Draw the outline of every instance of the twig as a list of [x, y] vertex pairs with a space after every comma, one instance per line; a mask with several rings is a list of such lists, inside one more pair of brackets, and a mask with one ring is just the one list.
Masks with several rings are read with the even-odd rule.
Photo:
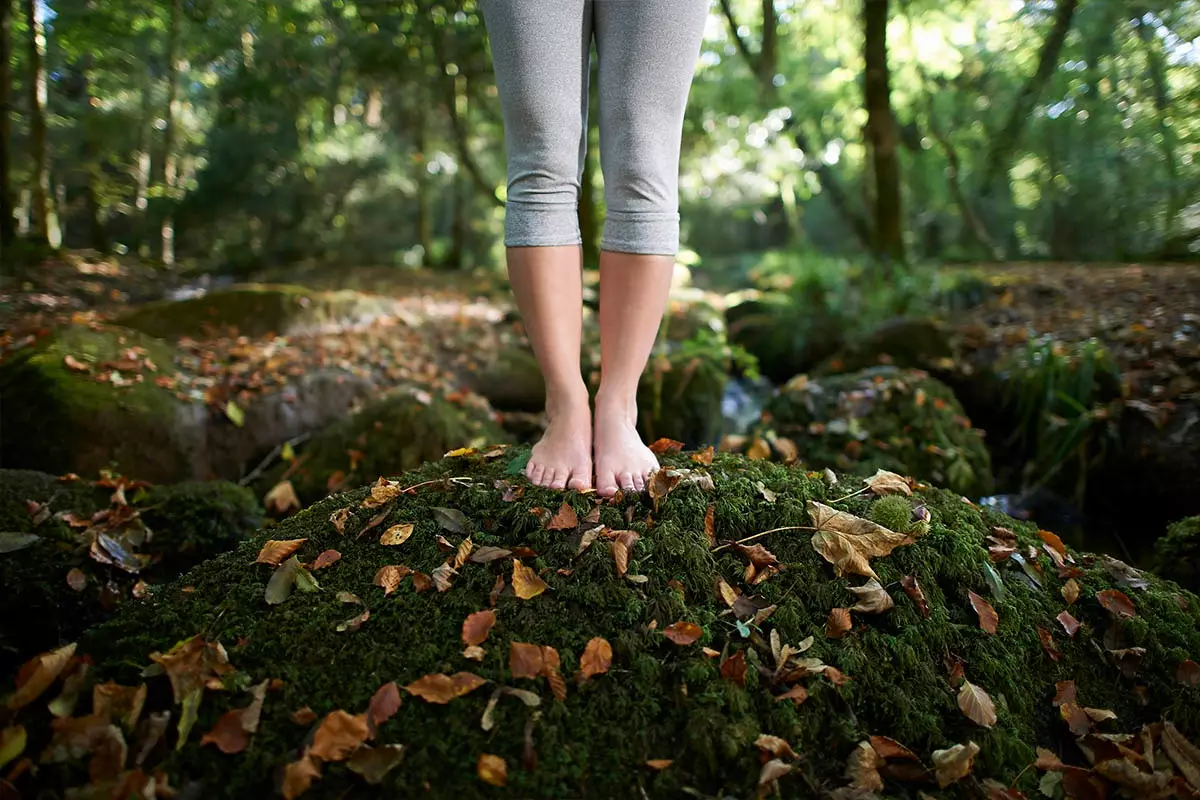
[[400, 490], [401, 494], [415, 494], [415, 490], [424, 486], [445, 482], [456, 483], [466, 482], [469, 486], [472, 479], [468, 476], [457, 476], [453, 477], [437, 479], [423, 482]]
[[870, 487], [865, 485], [863, 488], [857, 491], [843, 497], [830, 501], [830, 503], [839, 503], [864, 493], [868, 491]]
[[775, 532], [794, 530], [818, 531], [818, 528], [810, 526], [786, 526], [768, 530], [734, 542], [725, 544], [713, 549], [711, 552], [716, 552], [725, 549], [734, 545], [741, 545]]
[[306, 433], [293, 438], [277, 446], [259, 463], [257, 467], [237, 482], [239, 486], [246, 486], [253, 481], [263, 473], [283, 451], [284, 447], [298, 445], [311, 438], [312, 434]]

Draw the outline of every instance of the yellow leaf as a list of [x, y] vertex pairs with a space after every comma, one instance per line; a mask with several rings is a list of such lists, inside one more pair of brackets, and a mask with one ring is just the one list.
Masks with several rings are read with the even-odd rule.
[[484, 753], [479, 756], [477, 767], [478, 778], [487, 784], [499, 787], [505, 787], [507, 780], [507, 765], [503, 757]]
[[869, 565], [869, 558], [889, 555], [895, 547], [914, 542], [911, 536], [894, 532], [875, 523], [832, 508], [815, 501], [809, 501], [808, 509], [816, 531], [811, 540], [814, 549], [833, 565], [837, 574], [842, 575], [848, 572], [878, 579], [876, 574]]
[[529, 600], [544, 592], [549, 587], [537, 574], [534, 570], [526, 566], [518, 559], [513, 560], [512, 582], [514, 593], [523, 600]]
[[302, 505], [290, 480], [282, 480], [264, 495], [264, 504], [268, 513], [283, 514], [294, 509], [299, 511]]
[[392, 546], [403, 544], [413, 533], [415, 526], [413, 523], [400, 523], [390, 527], [382, 533], [379, 540], [380, 544]]
[[932, 754], [932, 760], [935, 767], [936, 778], [940, 787], [944, 788], [971, 773], [974, 759], [980, 750], [979, 746], [973, 742], [969, 742], [965, 745], [959, 744], [944, 750], [935, 750]]
[[19, 709], [36, 699], [56, 680], [72, 657], [77, 645], [72, 643], [61, 648], [39, 655], [25, 664], [17, 674], [16, 691], [9, 699], [7, 705], [10, 710]]

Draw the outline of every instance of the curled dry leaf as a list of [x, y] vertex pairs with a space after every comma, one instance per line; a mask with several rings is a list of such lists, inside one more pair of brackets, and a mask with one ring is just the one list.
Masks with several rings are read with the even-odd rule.
[[1067, 549], [1060, 537], [1050, 531], [1042, 530], [1038, 530], [1038, 537], [1063, 559], [1067, 558]]
[[685, 621], [678, 621], [664, 629], [663, 633], [669, 640], [678, 645], [685, 646], [695, 643], [703, 634], [703, 629], [698, 625], [694, 623]]
[[868, 489], [877, 495], [900, 494], [906, 496], [912, 496], [912, 485], [908, 479], [895, 473], [880, 469], [874, 475], [865, 481]]
[[342, 710], [336, 710], [326, 715], [314, 733], [313, 742], [308, 751], [310, 756], [325, 762], [342, 761], [348, 758], [369, 736], [369, 728], [366, 715], [352, 715]]
[[391, 526], [380, 535], [379, 543], [382, 545], [393, 546], [401, 545], [410, 538], [415, 528], [415, 523], [400, 523]]
[[460, 543], [457, 549], [451, 566], [456, 570], [460, 569], [468, 560], [474, 549], [474, 544], [471, 538], [469, 537]]
[[587, 644], [580, 660], [580, 672], [585, 680], [607, 672], [611, 666], [613, 657], [611, 645], [606, 639], [599, 637], [593, 637]]
[[1096, 593], [1096, 597], [1099, 603], [1116, 618], [1131, 618], [1137, 616], [1136, 610], [1131, 599], [1120, 590], [1108, 589]]
[[935, 769], [935, 776], [940, 787], [944, 788], [970, 774], [974, 760], [980, 751], [979, 745], [970, 740], [966, 745], [958, 744], [950, 748], [942, 750], [935, 750], [932, 755], [932, 759]]
[[561, 666], [559, 654], [555, 648], [548, 646], [542, 646], [543, 666], [542, 675], [546, 677], [556, 699], [561, 702], [566, 700], [567, 693], [567, 686], [560, 672]]
[[288, 763], [285, 767], [281, 787], [281, 793], [285, 800], [293, 800], [301, 795], [309, 789], [313, 781], [321, 777], [320, 764], [309, 755], [307, 750], [298, 761]]
[[803, 685], [797, 684], [786, 692], [774, 697], [775, 701], [791, 700], [796, 706], [800, 705], [808, 699], [808, 693], [806, 689]]
[[677, 453], [682, 451], [684, 444], [681, 442], [667, 438], [659, 438], [649, 446], [650, 451], [658, 455]]
[[1161, 743], [1168, 756], [1183, 776], [1193, 791], [1200, 791], [1200, 749], [1191, 743], [1178, 729], [1173, 722], [1168, 721], [1163, 724]]
[[465, 534], [470, 526], [470, 522], [460, 510], [456, 509], [440, 507], [433, 507], [431, 510], [436, 520], [442, 528], [452, 533]]
[[612, 551], [618, 576], [625, 576], [628, 570], [628, 562], [633, 549], [640, 536], [635, 532], [630, 530], [612, 531], [614, 538], [611, 544]]
[[310, 571], [314, 571], [328, 567], [340, 560], [341, 554], [335, 550], [330, 549], [322, 552], [318, 556], [309, 567]]
[[395, 681], [387, 682], [377, 690], [369, 701], [366, 716], [370, 732], [370, 738], [374, 739], [378, 732], [378, 727], [395, 715], [401, 706], [402, 700], [398, 686]]
[[434, 584], [430, 576], [420, 572], [414, 571], [412, 574], [412, 582], [415, 593], [421, 593], [432, 588]]
[[1080, 627], [1080, 622], [1068, 612], [1064, 610], [1056, 618], [1068, 636], [1073, 638]]
[[499, 756], [485, 753], [480, 755], [477, 764], [477, 773], [480, 780], [492, 786], [503, 787], [507, 784], [507, 765], [505, 760]]
[[958, 693], [958, 706], [965, 716], [983, 727], [990, 728], [996, 724], [997, 718], [993, 702], [988, 694], [981, 688], [964, 679]]
[[476, 675], [466, 672], [459, 672], [452, 676], [441, 674], [429, 674], [404, 687], [407, 692], [431, 703], [440, 704], [445, 704], [458, 697], [463, 696], [485, 684], [486, 680]]
[[835, 639], [839, 639], [852, 628], [852, 619], [850, 609], [846, 608], [835, 608], [830, 611], [825, 630], [825, 634], [828, 638]]
[[1080, 592], [1080, 586], [1074, 578], [1069, 578], [1061, 589], [1061, 594], [1068, 605], [1073, 605], [1078, 599]]
[[756, 747], [765, 753], [775, 758], [796, 760], [799, 757], [787, 741], [779, 737], [766, 734], [760, 734], [754, 743]]
[[495, 612], [489, 609], [472, 613], [464, 621], [462, 627], [462, 641], [466, 646], [481, 645], [487, 638], [496, 620]]
[[39, 697], [59, 676], [72, 658], [77, 644], [71, 643], [55, 650], [36, 656], [21, 667], [16, 676], [16, 691], [8, 698], [7, 707], [11, 710], [20, 709]]
[[703, 450], [693, 453], [690, 457], [691, 461], [706, 466], [711, 466], [715, 453], [714, 447], [710, 445]]
[[793, 771], [794, 767], [778, 759], [771, 759], [764, 764], [760, 772], [758, 784], [760, 788], [760, 796], [763, 791], [777, 784], [778, 780]]
[[449, 562], [445, 562], [431, 572], [431, 578], [434, 585], [439, 593], [447, 591], [451, 588], [453, 578], [459, 574]]
[[346, 525], [350, 518], [353, 511], [348, 507], [343, 507], [334, 512], [328, 519], [338, 533], [344, 535]]
[[903, 576], [900, 582], [903, 589], [917, 607], [919, 612], [924, 619], [930, 617], [930, 609], [923, 592], [917, 579], [914, 575]]
[[829, 507], [815, 501], [809, 501], [808, 510], [817, 531], [812, 536], [811, 543], [815, 550], [834, 566], [837, 575], [851, 573], [879, 579], [868, 563], [871, 558], [889, 555], [895, 547], [911, 543], [913, 539], [908, 535], [896, 533], [875, 523]]
[[860, 600], [849, 610], [864, 613], [882, 613], [894, 607], [893, 599], [876, 579], [872, 578], [860, 586], [846, 586], [847, 590], [856, 595]]
[[249, 745], [251, 735], [257, 731], [268, 682], [263, 681], [251, 690], [253, 700], [249, 706], [226, 712], [209, 732], [203, 735], [200, 745], [213, 744], [224, 754], [234, 754], [242, 752]]
[[715, 505], [711, 504], [706, 509], [704, 520], [704, 526], [706, 538], [709, 548], [712, 549], [716, 546], [715, 527]]
[[995, 634], [997, 630], [998, 620], [998, 616], [993, 606], [985, 599], [974, 592], [969, 590], [969, 597], [972, 608], [977, 612], [979, 623], [979, 627], [986, 632], [990, 634]]
[[1051, 632], [1044, 627], [1038, 626], [1037, 629], [1042, 647], [1044, 651], [1051, 660], [1057, 662], [1061, 659], [1061, 653], [1058, 649], [1053, 639]]
[[679, 471], [663, 468], [659, 468], [653, 472], [647, 484], [647, 491], [652, 499], [655, 511], [658, 510], [660, 501], [669, 495], [679, 484], [683, 477]]
[[869, 792], [877, 792], [883, 790], [883, 780], [879, 772], [879, 768], [885, 762], [878, 755], [869, 741], [861, 741], [851, 753], [846, 764], [844, 775], [850, 781], [853, 788]]
[[482, 647], [475, 645], [465, 647], [462, 654], [464, 658], [478, 662], [482, 662], [487, 652]]
[[576, 513], [569, 503], [563, 501], [558, 511], [550, 521], [544, 526], [549, 530], [572, 530], [578, 527], [579, 523]]
[[1083, 708], [1074, 702], [1065, 702], [1059, 708], [1061, 718], [1066, 722], [1071, 732], [1077, 736], [1083, 736], [1089, 733], [1093, 726], [1093, 721]]
[[739, 544], [735, 542], [731, 545], [733, 549], [750, 561], [744, 576], [744, 580], [751, 585], [757, 585], [778, 573], [782, 567], [774, 554], [761, 545], [757, 544], [749, 546]]
[[529, 600], [543, 593], [549, 587], [532, 568], [527, 567], [518, 559], [513, 559], [512, 582], [514, 592], [521, 600]]
[[305, 538], [290, 540], [269, 540], [264, 543], [254, 563], [264, 563], [277, 567], [303, 545], [308, 540]]
[[404, 565], [388, 565], [379, 569], [373, 579], [373, 584], [384, 589], [385, 595], [389, 595], [398, 588], [403, 578], [413, 573], [412, 570]]
[[400, 495], [403, 491], [399, 485], [381, 476], [372, 486], [370, 494], [361, 504], [361, 508], [370, 509], [378, 508], [389, 503]]

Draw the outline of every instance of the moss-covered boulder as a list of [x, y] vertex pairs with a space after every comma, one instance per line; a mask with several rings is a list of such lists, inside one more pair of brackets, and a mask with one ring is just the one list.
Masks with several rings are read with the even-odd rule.
[[0, 365], [0, 459], [7, 466], [56, 473], [74, 472], [91, 476], [115, 463], [125, 472], [155, 482], [177, 481], [191, 476], [193, 465], [204, 449], [203, 409], [181, 401], [155, 381], [174, 372], [174, 350], [160, 340], [132, 330], [115, 327], [96, 329], [74, 324], [55, 333], [40, 346]]
[[466, 393], [447, 397], [411, 387], [401, 387], [369, 403], [351, 416], [330, 426], [297, 449], [295, 466], [283, 463], [269, 471], [255, 484], [263, 493], [287, 476], [301, 501], [307, 505], [335, 491], [370, 483], [381, 475], [395, 475], [439, 458], [453, 450], [507, 442], [507, 433], [494, 421], [495, 413], [481, 396]]
[[1177, 521], [1169, 526], [1166, 535], [1158, 539], [1155, 545], [1153, 565], [1158, 573], [1193, 591], [1200, 591], [1200, 515]]
[[845, 339], [843, 326], [831, 324], [817, 324], [810, 319], [810, 308], [799, 307], [793, 298], [779, 294], [769, 294], [759, 299], [750, 299], [732, 306], [726, 312], [729, 341], [755, 356], [762, 374], [777, 383], [781, 383], [800, 373], [806, 372], [838, 351]]
[[262, 509], [250, 490], [225, 482], [193, 483], [147, 487], [117, 479], [98, 482], [60, 479], [42, 472], [0, 469], [0, 551], [0, 672], [7, 673], [21, 658], [71, 640], [129, 598], [137, 581], [154, 583], [170, 579], [206, 559], [230, 549], [262, 524]]
[[718, 341], [704, 343], [687, 343], [666, 353], [652, 357], [639, 385], [638, 396], [639, 427], [643, 437], [649, 441], [667, 437], [697, 447], [720, 439], [723, 425], [722, 401], [729, 374], [731, 360], [727, 349]]
[[540, 369], [531, 349], [512, 347], [501, 350], [484, 369], [470, 379], [472, 389], [484, 397], [496, 408], [502, 411], [541, 412], [545, 406], [545, 383]]
[[883, 469], [909, 474], [975, 498], [989, 493], [992, 485], [991, 462], [981, 431], [975, 430], [950, 389], [922, 371], [880, 367], [849, 374], [815, 379], [799, 376], [784, 386], [766, 409], [773, 432], [794, 442], [805, 464], [863, 471]]
[[157, 301], [138, 307], [116, 320], [117, 324], [162, 338], [174, 340], [183, 337], [208, 338], [233, 332], [246, 336], [286, 335], [319, 330], [326, 327], [364, 324], [390, 313], [392, 304], [387, 298], [353, 291], [314, 291], [305, 287], [283, 284], [241, 284], [189, 299]]
[[[1200, 599], [1151, 575], [1135, 575], [1111, 560], [1043, 546], [1034, 527], [975, 508], [953, 493], [930, 489], [877, 499], [857, 479], [828, 484], [820, 474], [725, 454], [703, 467], [688, 452], [670, 456], [654, 495], [599, 504], [595, 496], [529, 487], [519, 476], [523, 452], [496, 457], [490, 452], [429, 464], [387, 485], [332, 496], [132, 605], [82, 640], [76, 653], [94, 658], [94, 679], [150, 688], [143, 715], [173, 710], [163, 746], [139, 763], [146, 773], [158, 769], [189, 796], [268, 797], [285, 776], [293, 797], [305, 774], [313, 780], [303, 797], [421, 796], [439, 798], [752, 796], [763, 772], [777, 777], [786, 797], [813, 797], [847, 784], [847, 768], [888, 797], [981, 797], [990, 778], [1034, 796], [1036, 746], [1080, 763], [1070, 730], [1133, 734], [1144, 724], [1169, 719], [1188, 737], [1200, 733], [1200, 687], [1177, 679], [1200, 654]], [[839, 576], [828, 557], [854, 573], [849, 526], [898, 545], [870, 561], [878, 586], [856, 575]], [[64, 751], [68, 764], [44, 766], [17, 786], [88, 782], [88, 770]], [[956, 746], [979, 747], [969, 776], [956, 781], [943, 763], [944, 791], [929, 773]], [[42, 752], [47, 712], [35, 703], [15, 717], [29, 732], [31, 752]], [[296, 558], [279, 569], [255, 561], [268, 540], [292, 540]], [[179, 715], [163, 667], [199, 717], [185, 740], [178, 743]], [[371, 787], [355, 771], [393, 760], [400, 746], [404, 757]], [[890, 737], [912, 751], [911, 762], [894, 742], [875, 740], [888, 765], [861, 750], [869, 736]], [[908, 536], [863, 527], [865, 517], [908, 525]], [[318, 555], [331, 549], [341, 558], [317, 570]], [[719, 545], [753, 536], [762, 549]], [[250, 686], [266, 689], [259, 717]], [[132, 737], [129, 754], [144, 752], [142, 734]], [[854, 516], [831, 518], [814, 501]], [[306, 591], [279, 592], [299, 576]], [[756, 741], [779, 760], [767, 767]], [[74, 716], [92, 712], [84, 694]]]
[[883, 365], [904, 368], [931, 369], [946, 366], [951, 363], [954, 352], [948, 329], [932, 319], [900, 317], [886, 322], [861, 338], [857, 338], [840, 351], [813, 370], [813, 374], [832, 374], [852, 372]]

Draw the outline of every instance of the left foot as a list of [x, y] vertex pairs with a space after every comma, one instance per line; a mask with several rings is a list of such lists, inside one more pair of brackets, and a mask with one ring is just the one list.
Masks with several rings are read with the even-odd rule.
[[650, 474], [659, 467], [658, 460], [643, 442], [636, 428], [637, 413], [635, 401], [609, 401], [598, 395], [596, 399], [593, 432], [593, 445], [597, 494], [608, 498], [619, 490], [640, 492], [644, 490]]

